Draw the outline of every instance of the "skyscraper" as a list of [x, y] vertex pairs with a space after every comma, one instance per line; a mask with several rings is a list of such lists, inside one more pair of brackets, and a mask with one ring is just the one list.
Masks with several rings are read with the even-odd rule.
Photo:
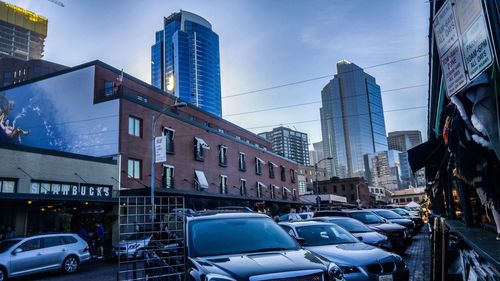
[[405, 152], [410, 149], [422, 143], [422, 136], [420, 131], [416, 130], [409, 130], [407, 131], [396, 131], [388, 133], [388, 145], [389, 149], [397, 150], [403, 152]]
[[363, 155], [380, 151], [387, 150], [387, 142], [380, 86], [376, 84], [375, 78], [364, 72], [362, 68], [347, 61], [343, 60], [337, 63], [337, 73], [334, 77], [322, 90], [322, 108], [320, 109], [324, 157], [333, 157], [332, 161], [328, 163], [327, 169], [331, 176], [348, 177], [364, 176], [364, 164]]
[[403, 188], [408, 188], [411, 183], [411, 170], [408, 162], [407, 153], [403, 153], [395, 150], [387, 150], [385, 151], [381, 151], [364, 155], [365, 169], [365, 178], [368, 182], [369, 185], [377, 187], [382, 187], [388, 190], [394, 191]]
[[14, 5], [0, 1], [0, 58], [14, 58], [23, 60], [40, 59], [43, 57], [44, 45], [44, 41], [47, 35], [48, 20], [44, 17]]
[[258, 134], [260, 136], [268, 140], [272, 143], [272, 147], [273, 151], [279, 155], [294, 161], [302, 165], [308, 166], [309, 164], [308, 138], [307, 134], [287, 128], [283, 127], [278, 127], [269, 132], [265, 132]]
[[[312, 166], [324, 158], [323, 147], [323, 142], [315, 142], [317, 143], [313, 143], [313, 150], [310, 150], [309, 153], [310, 163]], [[326, 167], [324, 161], [319, 164], [319, 167]]]
[[221, 93], [219, 47], [219, 37], [212, 29], [211, 24], [203, 18], [195, 14], [182, 10], [165, 18], [163, 30], [156, 32], [156, 42], [151, 48], [151, 73], [152, 85], [178, 97], [210, 113], [221, 116]]

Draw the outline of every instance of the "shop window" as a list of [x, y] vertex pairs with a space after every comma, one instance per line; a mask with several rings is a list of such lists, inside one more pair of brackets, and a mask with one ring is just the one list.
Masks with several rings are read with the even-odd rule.
[[239, 170], [242, 171], [246, 171], [246, 169], [245, 154], [241, 152], [239, 154]]
[[247, 195], [246, 180], [244, 179], [240, 179], [240, 195], [244, 196]]
[[175, 130], [172, 130], [174, 129], [164, 127], [162, 130], [162, 136], [165, 136], [166, 138], [166, 148], [167, 154], [174, 154], [175, 145], [174, 144], [174, 136]]
[[163, 186], [165, 188], [174, 188], [174, 167], [169, 165], [164, 165], [163, 168], [163, 178], [162, 176]]
[[16, 180], [12, 179], [0, 179], [0, 193], [16, 193]]
[[219, 145], [219, 166], [226, 167], [227, 167], [227, 147], [223, 145]]
[[143, 178], [141, 176], [141, 167], [142, 165], [141, 160], [133, 159], [128, 159], [128, 177], [130, 178], [139, 179]]
[[136, 117], [130, 116], [129, 117], [129, 127], [128, 134], [132, 136], [141, 137], [142, 137], [142, 119]]
[[228, 194], [227, 185], [227, 176], [223, 175], [220, 175], [220, 193], [223, 194]]
[[286, 176], [285, 167], [281, 166], [280, 167], [280, 176], [282, 181], [286, 181]]

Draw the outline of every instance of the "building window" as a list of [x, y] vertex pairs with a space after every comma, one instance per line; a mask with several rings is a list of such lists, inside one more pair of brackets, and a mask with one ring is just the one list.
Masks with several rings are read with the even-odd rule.
[[276, 186], [272, 185], [271, 185], [270, 189], [270, 193], [271, 199], [275, 199], [276, 197], [275, 191], [277, 188]]
[[256, 188], [257, 186], [256, 195], [258, 198], [262, 197], [262, 184], [259, 182], [257, 182]]
[[128, 174], [129, 178], [140, 179], [141, 179], [141, 167], [142, 165], [141, 160], [133, 159], [128, 159]]
[[413, 201], [418, 202], [420, 201], [419, 197], [415, 197], [414, 196]]
[[262, 165], [263, 161], [260, 158], [256, 157], [255, 160], [255, 170], [257, 175], [261, 175], [262, 173]]
[[355, 201], [355, 195], [353, 194], [351, 194], [351, 201]]
[[345, 191], [346, 189], [344, 184], [342, 184], [342, 191]]
[[241, 152], [239, 154], [239, 170], [242, 171], [246, 171], [246, 169], [245, 154]]
[[271, 178], [275, 178], [274, 169], [274, 164], [271, 162], [268, 163], [269, 167], [269, 177]]
[[174, 188], [174, 167], [169, 165], [164, 165], [163, 172], [163, 177], [162, 179], [164, 188]]
[[352, 184], [350, 184], [350, 188], [352, 192], [354, 189], [354, 185]]
[[203, 139], [195, 137], [194, 140], [194, 152], [195, 160], [200, 161], [204, 161], [204, 149], [209, 149], [209, 147], [208, 145]]
[[129, 117], [129, 127], [128, 134], [134, 136], [138, 137], [142, 137], [142, 119], [136, 117], [130, 116]]
[[287, 200], [288, 198], [287, 189], [288, 188], [284, 187], [282, 189], [282, 196], [283, 200]]
[[281, 166], [280, 166], [280, 173], [281, 179], [282, 181], [286, 181], [286, 176], [285, 167]]
[[297, 200], [297, 198], [296, 189], [292, 189], [292, 200], [295, 200], [293, 201]]
[[220, 193], [222, 194], [226, 194], [228, 193], [227, 186], [227, 176], [223, 175], [220, 175]]
[[291, 182], [294, 183], [295, 183], [295, 171], [292, 169], [290, 169], [290, 174]]
[[219, 145], [219, 165], [223, 167], [227, 167], [227, 147], [223, 145]]
[[107, 97], [112, 96], [114, 93], [114, 89], [115, 85], [114, 82], [110, 81], [105, 81], [104, 84], [104, 96]]
[[163, 127], [162, 132], [162, 136], [165, 136], [166, 138], [166, 150], [168, 154], [174, 154], [175, 145], [174, 144], [174, 136], [175, 130], [174, 130], [170, 128]]
[[244, 179], [240, 179], [240, 195], [245, 196], [247, 195], [246, 182], [246, 180]]
[[327, 186], [323, 186], [323, 193], [326, 194], [327, 194]]
[[10, 179], [0, 179], [0, 193], [16, 193], [16, 180]]
[[334, 184], [333, 189], [335, 194], [337, 194], [337, 186], [335, 185]]

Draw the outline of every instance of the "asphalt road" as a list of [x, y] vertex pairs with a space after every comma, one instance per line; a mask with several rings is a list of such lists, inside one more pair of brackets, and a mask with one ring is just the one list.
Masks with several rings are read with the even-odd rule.
[[24, 277], [13, 279], [13, 281], [17, 280], [34, 281], [54, 281], [81, 280], [110, 281], [116, 281], [117, 277], [118, 265], [116, 261], [115, 262], [109, 261], [110, 262], [102, 261], [82, 265], [76, 273], [68, 275], [61, 272], [54, 272], [32, 275]]

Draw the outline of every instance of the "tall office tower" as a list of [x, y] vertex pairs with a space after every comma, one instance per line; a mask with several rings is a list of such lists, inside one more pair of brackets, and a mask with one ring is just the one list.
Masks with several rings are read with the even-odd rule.
[[363, 155], [380, 151], [387, 150], [387, 141], [383, 109], [380, 88], [376, 83], [375, 78], [364, 72], [362, 68], [347, 61], [343, 60], [337, 63], [337, 73], [334, 77], [322, 90], [322, 107], [320, 111], [323, 143], [324, 149], [324, 157], [333, 157], [332, 161], [328, 161], [327, 170], [331, 176], [344, 177], [364, 177], [364, 164]]
[[397, 150], [403, 152], [405, 152], [410, 149], [422, 143], [422, 136], [420, 131], [416, 130], [409, 130], [407, 131], [396, 131], [388, 133], [388, 148], [393, 150]]
[[44, 45], [44, 41], [47, 36], [48, 19], [44, 17], [14, 5], [0, 1], [0, 58], [15, 58], [23, 60], [38, 59], [43, 58]]
[[395, 150], [388, 150], [364, 155], [365, 171], [365, 178], [370, 186], [381, 187], [392, 191], [400, 189], [405, 184], [402, 178], [403, 170], [407, 171], [409, 168], [408, 162], [402, 163], [400, 152]]
[[[309, 153], [310, 162], [311, 166], [313, 166], [321, 160], [324, 159], [323, 147], [323, 143], [321, 142], [315, 142], [317, 143], [313, 143], [313, 150], [310, 150]], [[318, 166], [319, 167], [325, 168], [326, 166], [323, 160]]]
[[212, 29], [211, 24], [203, 18], [195, 14], [182, 10], [164, 19], [163, 30], [156, 32], [156, 42], [151, 48], [151, 73], [152, 85], [178, 97], [206, 111], [221, 117], [221, 92], [219, 46], [219, 37]]
[[272, 143], [272, 147], [273, 151], [279, 155], [294, 161], [302, 165], [308, 166], [310, 162], [309, 160], [308, 139], [307, 134], [287, 128], [283, 127], [278, 127], [269, 132], [265, 132], [258, 134], [260, 136], [268, 140]]

